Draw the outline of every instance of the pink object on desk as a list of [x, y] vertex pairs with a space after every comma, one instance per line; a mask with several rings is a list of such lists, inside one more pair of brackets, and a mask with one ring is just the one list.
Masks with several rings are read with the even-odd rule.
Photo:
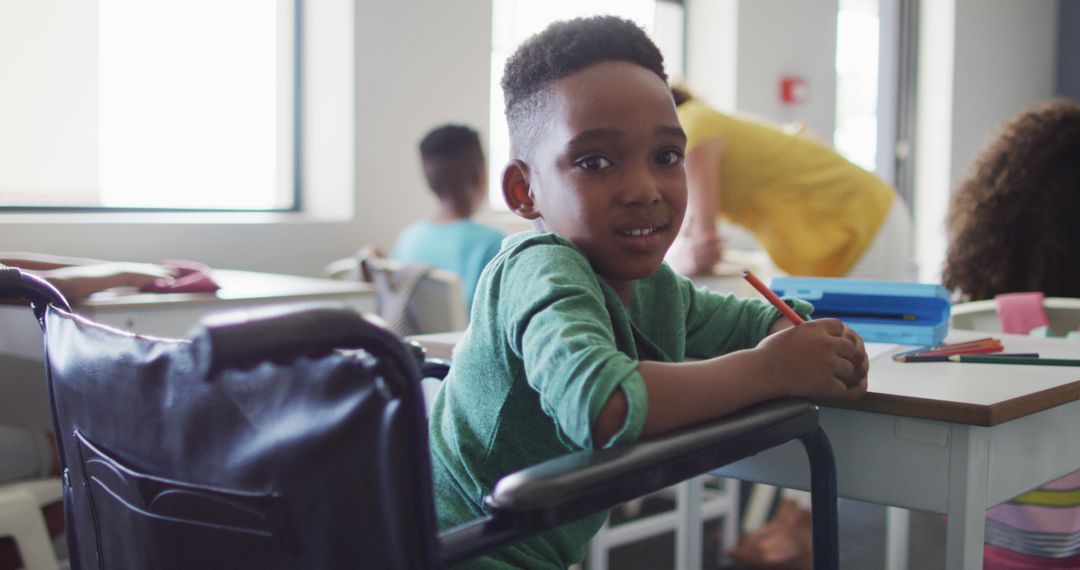
[[1044, 294], [1040, 292], [1024, 292], [1018, 293], [999, 294], [995, 298], [997, 313], [1004, 333], [1027, 334], [1036, 328], [1049, 326], [1049, 320], [1043, 305]]
[[198, 262], [179, 260], [168, 260], [161, 263], [167, 268], [172, 269], [175, 273], [175, 277], [171, 282], [164, 279], [157, 279], [140, 289], [144, 292], [163, 293], [191, 293], [214, 292], [220, 289], [220, 285], [213, 280], [210, 267]]

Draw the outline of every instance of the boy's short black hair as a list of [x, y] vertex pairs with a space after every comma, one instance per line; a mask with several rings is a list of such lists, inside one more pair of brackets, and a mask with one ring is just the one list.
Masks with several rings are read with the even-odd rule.
[[658, 48], [640, 27], [630, 21], [612, 16], [595, 16], [554, 23], [522, 44], [507, 61], [501, 83], [505, 99], [505, 111], [512, 141], [520, 146], [535, 133], [538, 122], [531, 120], [534, 113], [542, 104], [544, 88], [551, 83], [598, 63], [609, 61], [624, 61], [636, 64], [653, 72], [666, 83], [667, 79], [663, 64], [663, 57]]
[[432, 191], [441, 198], [452, 198], [465, 195], [478, 182], [484, 168], [484, 156], [478, 132], [468, 126], [449, 124], [432, 129], [422, 140], [419, 145], [425, 176]]

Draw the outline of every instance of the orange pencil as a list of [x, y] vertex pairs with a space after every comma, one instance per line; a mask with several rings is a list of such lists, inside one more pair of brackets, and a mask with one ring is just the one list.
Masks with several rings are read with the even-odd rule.
[[996, 352], [1001, 352], [1005, 349], [1000, 345], [985, 345], [987, 346], [982, 346], [967, 348], [961, 348], [923, 353], [923, 355], [931, 355], [940, 356], [966, 354], [982, 354]]
[[791, 307], [786, 304], [770, 289], [766, 286], [749, 270], [742, 270], [742, 276], [760, 293], [795, 325], [803, 324], [806, 321], [794, 311]]
[[998, 339], [985, 339], [987, 340], [976, 341], [965, 343], [959, 343], [934, 347], [930, 348], [927, 352], [937, 352], [971, 348], [991, 346], [1000, 346], [1002, 342]]
[[940, 345], [933, 347], [928, 347], [931, 349], [941, 349], [971, 344], [980, 344], [990, 342], [1000, 342], [1000, 340], [993, 337], [985, 337], [981, 338], [963, 341], [947, 344]]

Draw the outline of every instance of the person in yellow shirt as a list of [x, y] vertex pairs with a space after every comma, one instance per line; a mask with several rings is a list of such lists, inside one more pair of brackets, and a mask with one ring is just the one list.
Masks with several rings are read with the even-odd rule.
[[678, 115], [688, 138], [686, 160], [689, 194], [687, 220], [668, 260], [678, 270], [689, 275], [707, 273], [722, 257], [722, 243], [717, 230], [717, 218], [742, 226], [757, 238], [779, 269], [790, 275], [910, 280], [910, 215], [906, 205], [893, 188], [873, 174], [850, 162], [821, 142], [801, 131], [792, 133], [760, 121], [718, 112], [690, 95], [684, 88], [672, 87]]

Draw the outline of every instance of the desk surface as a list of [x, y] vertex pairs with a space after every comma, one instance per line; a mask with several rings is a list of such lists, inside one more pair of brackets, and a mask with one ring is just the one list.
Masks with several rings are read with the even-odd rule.
[[[904, 346], [872, 359], [869, 378], [870, 388], [865, 398], [857, 402], [820, 401], [822, 405], [856, 410], [982, 426], [992, 426], [1066, 403], [1080, 400], [1080, 367], [1025, 366], [964, 363], [901, 363], [891, 360], [890, 354], [907, 349]], [[1030, 337], [997, 333], [995, 337], [1002, 339], [1006, 352], [1038, 352], [1042, 357], [1080, 358], [1080, 344], [1074, 340]], [[953, 331], [946, 341], [951, 342], [987, 336], [985, 332]]]
[[[137, 333], [161, 337], [182, 338], [204, 317], [213, 312], [253, 308], [264, 305], [324, 302], [351, 306], [363, 312], [373, 312], [375, 308], [375, 294], [372, 286], [363, 283], [267, 273], [230, 270], [213, 270], [213, 277], [223, 287], [215, 293], [99, 293], [74, 307], [75, 312], [102, 324]], [[41, 358], [41, 334], [29, 310], [20, 306], [0, 306], [0, 353], [35, 359]]]
[[[1063, 404], [1080, 400], [1080, 367], [1023, 366], [962, 363], [897, 363], [889, 355], [911, 347], [898, 346], [872, 357], [869, 378], [869, 391], [862, 400], [855, 402], [824, 400], [814, 402], [824, 406], [981, 426], [992, 426]], [[1080, 358], [1080, 343], [1073, 340], [1038, 338], [1016, 335], [996, 334], [1002, 340], [1007, 352], [1036, 352], [1045, 357]], [[462, 332], [412, 336], [423, 345], [432, 357], [449, 358]], [[967, 331], [955, 331], [947, 338], [950, 342], [981, 337], [986, 334]]]
[[361, 294], [374, 294], [373, 286], [365, 283], [269, 273], [215, 269], [212, 274], [214, 279], [221, 287], [216, 293], [125, 293], [113, 294], [106, 292], [97, 294], [78, 304], [78, 308], [91, 309], [95, 312], [114, 308], [121, 309], [146, 308], [157, 306], [177, 307], [190, 304], [213, 304], [231, 301], [258, 301], [279, 302], [296, 298], [346, 296]]

